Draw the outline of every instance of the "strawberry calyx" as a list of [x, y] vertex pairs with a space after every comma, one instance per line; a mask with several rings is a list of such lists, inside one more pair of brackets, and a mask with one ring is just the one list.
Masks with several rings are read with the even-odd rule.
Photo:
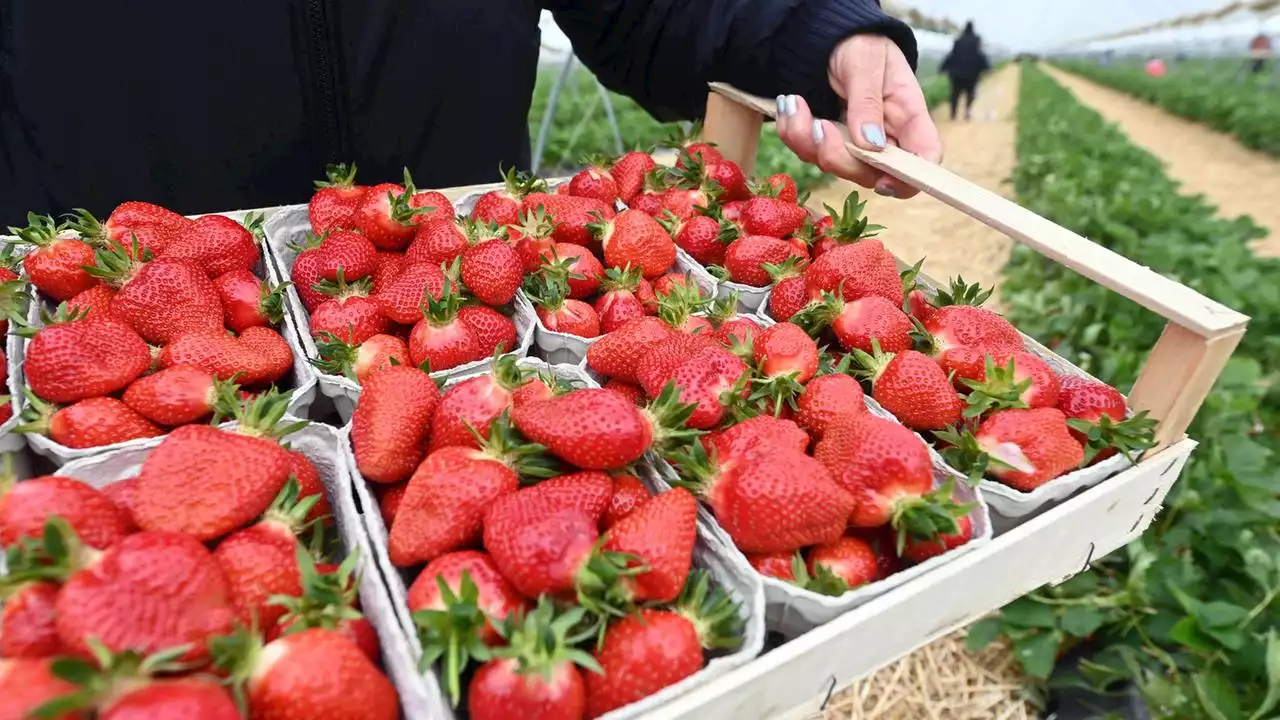
[[[722, 297], [709, 300], [709, 305], [704, 316], [717, 328], [734, 318], [738, 315], [737, 309], [739, 304], [740, 292], [735, 290]], [[692, 278], [687, 277], [686, 284], [692, 284]]]
[[345, 278], [345, 269], [340, 267], [336, 271], [336, 281], [322, 280], [312, 284], [311, 289], [318, 293], [337, 300], [344, 300], [351, 297], [366, 297], [373, 291], [372, 278], [368, 277], [349, 283]]
[[769, 276], [773, 284], [775, 285], [784, 279], [802, 276], [804, 267], [808, 264], [806, 260], [802, 258], [794, 256], [790, 256], [779, 263], [765, 263], [760, 266]]
[[600, 211], [593, 211], [589, 214], [594, 220], [586, 224], [586, 228], [590, 231], [593, 237], [604, 245], [608, 245], [608, 239], [612, 236], [614, 225], [613, 219], [606, 219]]
[[20, 278], [0, 282], [0, 318], [5, 319], [16, 325], [24, 324], [27, 309], [30, 299], [30, 295], [28, 283]]
[[259, 298], [258, 309], [270, 325], [277, 325], [283, 320], [285, 312], [284, 307], [285, 289], [293, 283], [286, 281], [277, 284], [263, 283]]
[[419, 667], [422, 672], [428, 672], [437, 662], [441, 663], [440, 671], [452, 704], [455, 708], [461, 700], [461, 677], [472, 662], [485, 662], [492, 658], [492, 651], [483, 641], [485, 626], [490, 625], [505, 637], [508, 632], [503, 618], [491, 618], [480, 608], [479, 591], [469, 571], [463, 570], [456, 593], [440, 574], [435, 578], [440, 595], [441, 609], [416, 610], [412, 615], [422, 650]]
[[265, 230], [264, 225], [265, 217], [265, 213], [261, 212], [248, 212], [241, 223], [245, 228], [253, 237], [256, 244], [261, 244], [265, 239]]
[[571, 663], [602, 675], [602, 668], [591, 654], [575, 647], [584, 640], [598, 633], [585, 608], [577, 607], [560, 610], [552, 600], [545, 595], [540, 597], [533, 611], [514, 614], [494, 625], [496, 630], [509, 641], [506, 646], [491, 649], [490, 654], [493, 659], [510, 659], [515, 661], [515, 672], [519, 674], [538, 674], [545, 678], [552, 677], [557, 667], [564, 663]]
[[832, 225], [825, 235], [839, 244], [851, 244], [868, 237], [873, 237], [884, 228], [880, 225], [869, 224], [869, 219], [863, 216], [867, 200], [860, 200], [859, 192], [853, 191], [845, 199], [842, 211], [839, 212], [827, 205], [823, 205], [832, 220]]
[[653, 438], [651, 448], [660, 454], [685, 444], [701, 445], [695, 441], [703, 432], [685, 427], [687, 422], [698, 406], [694, 403], [680, 403], [681, 390], [674, 381], [669, 381], [663, 388], [656, 399], [640, 411], [650, 423]]
[[845, 309], [845, 300], [833, 293], [824, 291], [817, 302], [811, 302], [792, 316], [788, 321], [800, 327], [811, 337], [818, 338]]
[[6, 574], [0, 581], [0, 600], [9, 597], [26, 583], [39, 581], [64, 582], [73, 574], [95, 562], [103, 553], [81, 543], [77, 534], [67, 521], [58, 516], [49, 516], [40, 537], [22, 537], [5, 549], [5, 560]]
[[404, 226], [410, 226], [414, 218], [419, 215], [432, 213], [436, 210], [436, 206], [410, 206], [410, 201], [418, 191], [406, 166], [403, 170], [403, 183], [404, 191], [399, 194], [388, 192], [388, 197], [390, 204], [390, 210], [389, 219]]
[[505, 390], [512, 391], [524, 385], [536, 373], [533, 369], [519, 366], [519, 358], [512, 354], [503, 352], [502, 348], [495, 350], [492, 362], [492, 375], [494, 382]]
[[654, 218], [673, 239], [676, 238], [685, 222], [673, 212], [669, 210], [664, 210], [663, 213]]
[[268, 605], [284, 608], [286, 613], [278, 621], [284, 636], [315, 628], [336, 630], [345, 623], [362, 619], [364, 615], [356, 609], [357, 595], [360, 579], [356, 570], [359, 560], [359, 547], [352, 551], [335, 570], [328, 572], [319, 572], [312, 553], [299, 543], [296, 552], [296, 559], [300, 573], [302, 593], [298, 596], [288, 595], [274, 595], [268, 599]]
[[548, 192], [546, 181], [513, 167], [505, 171], [499, 165], [499, 174], [503, 179], [506, 193], [513, 199], [519, 200], [530, 194], [537, 192]]
[[903, 497], [892, 501], [889, 525], [895, 530], [897, 554], [901, 555], [908, 539], [931, 541], [943, 535], [956, 534], [959, 530], [958, 519], [966, 515], [977, 506], [977, 502], [957, 503], [953, 496], [955, 478], [949, 477], [943, 484], [931, 492], [923, 495]]
[[266, 643], [262, 634], [257, 628], [239, 626], [229, 634], [209, 638], [208, 644], [213, 667], [225, 674], [234, 701], [243, 716], [248, 717], [247, 685], [253, 676], [258, 666]]
[[1019, 446], [1010, 442], [995, 443], [990, 445], [981, 441], [969, 430], [960, 431], [954, 428], [935, 432], [935, 438], [950, 446], [940, 451], [943, 457], [951, 467], [965, 474], [968, 482], [971, 486], [979, 483], [992, 467], [1027, 473], [1035, 471], [1034, 467]]
[[310, 361], [314, 367], [327, 374], [346, 376], [349, 380], [356, 381], [354, 368], [359, 356], [360, 345], [349, 343], [333, 333], [325, 331], [315, 339], [318, 357]]
[[107, 243], [95, 250], [94, 264], [82, 266], [86, 273], [118, 289], [124, 287], [134, 277], [144, 264], [155, 258], [150, 249], [141, 248], [136, 233], [130, 233], [131, 241], [127, 247], [122, 243]]
[[[291, 242], [287, 244], [288, 248], [299, 254], [308, 250], [314, 249], [322, 246], [323, 242], [328, 238], [329, 232], [324, 233], [324, 235], [317, 235], [310, 231], [306, 231], [303, 236], [301, 242]], [[358, 230], [344, 230], [344, 232], [348, 232], [360, 234]]]
[[488, 457], [510, 468], [527, 484], [533, 484], [537, 480], [553, 477], [561, 472], [561, 468], [546, 452], [546, 446], [530, 442], [517, 432], [511, 423], [508, 409], [489, 422], [487, 439], [468, 423], [468, 428], [479, 443], [481, 451]]
[[1015, 357], [1009, 357], [1007, 364], [998, 364], [991, 354], [986, 354], [984, 362], [984, 380], [980, 381], [966, 378], [960, 381], [971, 390], [966, 399], [967, 405], [962, 415], [967, 418], [978, 418], [996, 410], [1009, 409], [1025, 409], [1029, 407], [1023, 396], [1031, 387], [1033, 380], [1029, 377], [1019, 382], [1015, 378]]
[[745, 623], [740, 614], [739, 604], [722, 586], [712, 583], [709, 571], [699, 568], [690, 571], [684, 587], [676, 601], [674, 610], [692, 624], [704, 649], [711, 650], [734, 650], [741, 646], [745, 631]]
[[520, 224], [515, 227], [519, 234], [530, 239], [543, 239], [551, 237], [559, 225], [552, 216], [548, 215], [543, 204], [536, 207], [519, 215]]
[[[10, 241], [10, 245], [30, 245], [42, 248], [49, 248], [59, 240], [58, 235], [64, 229], [77, 229], [76, 225], [69, 223], [58, 224], [50, 215], [42, 215], [32, 212], [27, 212], [27, 218], [28, 226], [20, 228], [12, 226], [8, 227], [9, 232], [18, 238], [18, 242]], [[105, 238], [105, 230], [101, 237]]]
[[977, 283], [967, 284], [961, 275], [951, 279], [947, 290], [939, 289], [935, 294], [931, 303], [936, 307], [955, 305], [981, 306], [994, 293], [994, 288], [984, 288]]
[[716, 483], [724, 471], [714, 451], [708, 451], [701, 442], [694, 441], [662, 453], [663, 457], [672, 464], [677, 471], [677, 476], [664, 478], [672, 487], [683, 487], [703, 499], [710, 498], [714, 492]]
[[30, 717], [65, 717], [93, 707], [108, 708], [118, 699], [147, 685], [152, 677], [161, 674], [176, 674], [192, 668], [178, 660], [190, 650], [190, 644], [169, 648], [145, 656], [135, 650], [113, 653], [94, 636], [85, 639], [93, 659], [73, 658], [58, 658], [52, 662], [50, 669], [53, 675], [77, 687], [74, 691], [50, 700], [33, 710]]
[[847, 581], [832, 570], [830, 566], [822, 563], [815, 563], [814, 572], [810, 573], [806, 563], [798, 550], [793, 557], [791, 567], [794, 579], [788, 582], [802, 589], [822, 595], [832, 597], [839, 597], [851, 589]]
[[1067, 425], [1084, 436], [1085, 455], [1081, 466], [1087, 466], [1103, 451], [1110, 449], [1120, 453], [1133, 462], [1136, 455], [1155, 446], [1154, 434], [1156, 421], [1148, 416], [1148, 411], [1141, 411], [1133, 416], [1118, 422], [1105, 413], [1100, 414], [1096, 423], [1078, 418], [1067, 419]]
[[420, 306], [423, 315], [433, 327], [443, 327], [452, 324], [455, 320], [459, 310], [466, 302], [466, 297], [454, 288], [454, 283], [446, 282], [438, 299], [428, 293]]
[[606, 269], [600, 283], [603, 292], [619, 292], [623, 291], [634, 293], [639, 289], [639, 284], [642, 277], [640, 268], [633, 268], [629, 263], [623, 268], [610, 267]]
[[239, 434], [277, 441], [307, 426], [310, 421], [302, 420], [282, 424], [292, 398], [292, 391], [282, 391], [274, 387], [267, 391], [241, 399], [234, 391], [224, 392], [215, 409], [215, 421], [228, 417], [234, 417], [237, 426], [232, 431]]
[[32, 325], [27, 323], [25, 318], [9, 318], [15, 327], [13, 332], [22, 337], [30, 339], [36, 336], [45, 327], [79, 321], [84, 319], [88, 316], [89, 308], [78, 307], [71, 309], [65, 301], [59, 304], [51, 314], [47, 308], [42, 307], [39, 312], [41, 325]]
[[300, 497], [301, 490], [296, 476], [290, 475], [282, 488], [262, 516], [260, 523], [270, 525], [296, 537], [300, 535], [310, 526], [318, 523], [323, 519], [319, 518], [309, 523], [307, 517], [316, 504], [322, 499], [322, 494], [314, 494], [304, 498]]
[[529, 275], [522, 284], [522, 289], [530, 302], [549, 313], [555, 313], [561, 309], [569, 295], [568, 279], [574, 274], [566, 272], [573, 260], [571, 257], [563, 261], [546, 263], [540, 270]]
[[688, 274], [684, 283], [674, 283], [666, 293], [657, 293], [658, 305], [658, 317], [669, 326], [673, 328], [682, 328], [692, 314], [706, 310], [710, 305], [711, 301]]
[[575, 575], [576, 598], [579, 606], [587, 610], [594, 618], [598, 641], [603, 642], [603, 634], [610, 617], [623, 617], [636, 609], [632, 579], [651, 570], [637, 556], [624, 553], [605, 551], [600, 548], [607, 539], [602, 537]]
[[23, 393], [26, 400], [26, 405], [22, 410], [20, 416], [21, 423], [13, 428], [13, 432], [43, 435], [49, 435], [50, 425], [53, 415], [60, 410], [61, 406], [45, 401], [37, 396], [28, 388], [24, 388]]
[[896, 357], [896, 353], [886, 353], [880, 348], [878, 340], [872, 339], [872, 353], [869, 354], [858, 348], [851, 349], [848, 354], [853, 358], [852, 362], [855, 367], [853, 373], [856, 378], [869, 380], [874, 386], [875, 381], [881, 376], [889, 364]]
[[349, 188], [354, 186], [357, 169], [356, 164], [335, 163], [326, 165], [326, 179], [314, 181], [314, 186], [317, 190], [330, 187], [341, 188]]
[[796, 411], [796, 399], [805, 392], [804, 385], [798, 381], [800, 371], [793, 371], [775, 375], [753, 378], [751, 382], [753, 388], [748, 398], [749, 402], [761, 404], [765, 409], [770, 409], [774, 417], [780, 417], [784, 406]]

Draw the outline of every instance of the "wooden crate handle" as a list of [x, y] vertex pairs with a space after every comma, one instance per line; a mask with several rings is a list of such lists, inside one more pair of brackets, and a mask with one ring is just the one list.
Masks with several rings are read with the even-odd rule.
[[[1132, 407], [1149, 411], [1160, 423], [1156, 433], [1157, 449], [1181, 438], [1246, 330], [1248, 317], [1150, 269], [1093, 242], [943, 168], [893, 146], [879, 152], [865, 151], [849, 142], [847, 128], [837, 122], [852, 156], [905, 182], [1115, 292], [1164, 317], [1169, 322], [1142, 369], [1129, 398]], [[775, 101], [753, 96], [726, 84], [712, 83], [703, 131], [704, 140], [716, 143], [724, 156], [739, 163], [748, 173], [754, 166], [763, 116], [775, 116]]]

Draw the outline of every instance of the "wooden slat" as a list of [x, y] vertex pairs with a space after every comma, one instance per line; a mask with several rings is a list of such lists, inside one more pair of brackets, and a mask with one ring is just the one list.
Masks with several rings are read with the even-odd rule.
[[[1242, 330], [1248, 320], [1246, 316], [1056, 224], [938, 166], [894, 147], [878, 152], [867, 152], [846, 141], [849, 152], [857, 158], [918, 188], [1071, 269], [1206, 338], [1230, 335]], [[719, 94], [753, 111], [749, 114], [774, 116], [775, 103], [743, 92], [727, 85], [712, 83], [713, 97]], [[743, 125], [745, 119], [726, 124]]]
[[724, 157], [737, 163], [747, 176], [753, 175], [763, 119], [762, 115], [755, 113], [742, 113], [740, 103], [727, 97], [713, 94], [708, 97], [706, 113], [701, 136], [705, 141], [715, 143]]
[[1211, 339], [1206, 339], [1179, 325], [1169, 323], [1151, 352], [1128, 398], [1130, 405], [1137, 410], [1146, 410], [1159, 421], [1155, 437], [1157, 445], [1151, 452], [1177, 441], [1183, 436], [1223, 368], [1244, 334], [1244, 329], [1240, 328]]

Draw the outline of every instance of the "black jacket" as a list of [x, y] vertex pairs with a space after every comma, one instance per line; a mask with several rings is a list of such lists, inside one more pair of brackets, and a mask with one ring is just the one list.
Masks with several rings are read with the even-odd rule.
[[355, 161], [365, 182], [399, 179], [401, 166], [409, 167], [421, 188], [492, 181], [500, 165], [528, 163], [527, 114], [536, 75], [539, 9], [550, 8], [580, 57], [611, 89], [630, 95], [661, 120], [700, 117], [709, 80], [728, 81], [759, 94], [798, 93], [814, 101], [826, 116], [837, 117], [840, 108], [826, 81], [826, 59], [839, 40], [862, 31], [887, 34], [915, 64], [915, 39], [908, 27], [883, 15], [873, 0], [227, 0], [221, 2], [0, 0], [0, 227], [21, 222], [27, 209], [58, 213], [79, 205], [104, 214], [123, 199], [151, 200], [185, 213], [302, 202], [327, 162]]
[[940, 67], [940, 71], [958, 80], [975, 80], [984, 72], [990, 68], [989, 62], [981, 47], [981, 39], [974, 33], [963, 33], [956, 40], [951, 51], [944, 59]]

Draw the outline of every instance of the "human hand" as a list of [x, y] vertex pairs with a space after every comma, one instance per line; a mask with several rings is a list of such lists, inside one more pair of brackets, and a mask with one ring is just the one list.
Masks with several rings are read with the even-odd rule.
[[[940, 137], [930, 115], [918, 82], [901, 50], [888, 38], [872, 35], [857, 35], [842, 41], [831, 54], [828, 69], [829, 81], [835, 92], [847, 102], [846, 121], [853, 143], [864, 150], [877, 151], [891, 143], [934, 163], [941, 162], [942, 152]], [[817, 165], [824, 170], [887, 196], [905, 198], [916, 195], [916, 189], [854, 158], [846, 149], [842, 135], [831, 121], [815, 119], [803, 97], [778, 95], [777, 130], [784, 142], [803, 160]]]

